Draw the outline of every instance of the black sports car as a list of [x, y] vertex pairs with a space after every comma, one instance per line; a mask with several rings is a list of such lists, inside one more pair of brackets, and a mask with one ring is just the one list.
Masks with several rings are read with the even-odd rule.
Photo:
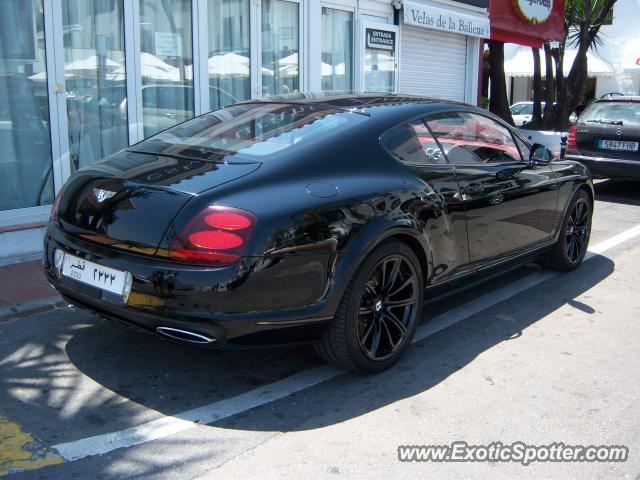
[[640, 180], [640, 96], [615, 96], [607, 95], [591, 104], [580, 116], [569, 132], [566, 158], [579, 161], [588, 166], [594, 177], [599, 178], [608, 178]]
[[184, 343], [214, 347], [309, 341], [323, 358], [349, 369], [374, 373], [392, 365], [407, 348], [419, 322], [423, 296], [470, 283], [470, 278], [536, 259], [553, 268], [571, 271], [583, 261], [590, 234], [593, 190], [587, 169], [578, 162], [553, 160], [546, 147], [528, 144], [516, 131], [486, 111], [462, 103], [396, 95], [299, 95], [236, 104], [178, 125], [72, 175], [55, 202], [46, 234], [44, 264], [49, 280], [69, 302]]

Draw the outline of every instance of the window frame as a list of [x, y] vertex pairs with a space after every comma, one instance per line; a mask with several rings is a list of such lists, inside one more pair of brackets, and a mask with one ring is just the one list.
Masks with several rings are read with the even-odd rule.
[[[454, 166], [456, 165], [467, 166], [490, 165], [501, 165], [524, 164], [528, 163], [528, 159], [525, 159], [523, 154], [517, 142], [514, 137], [514, 133], [506, 123], [498, 119], [493, 118], [485, 113], [467, 109], [447, 109], [436, 112], [432, 112], [424, 116], [425, 123], [440, 146], [449, 164]], [[490, 120], [504, 128], [508, 131], [516, 148], [520, 155], [520, 160], [514, 159], [516, 162], [492, 162], [458, 163], [452, 163], [449, 159], [445, 149], [443, 148], [439, 138], [434, 134], [429, 124], [429, 117], [435, 114], [440, 114], [443, 113], [460, 113], [475, 114]], [[519, 138], [528, 144], [528, 142], [521, 137]]]
[[[379, 137], [379, 144], [394, 160], [404, 165], [415, 167], [425, 167], [452, 166], [440, 143], [433, 133], [426, 121], [427, 114], [421, 114], [398, 123], [384, 131]], [[442, 154], [445, 161], [442, 163], [419, 163], [404, 161], [397, 158], [384, 144], [386, 138], [394, 131], [415, 122], [416, 121], [421, 121], [424, 126], [426, 127]]]

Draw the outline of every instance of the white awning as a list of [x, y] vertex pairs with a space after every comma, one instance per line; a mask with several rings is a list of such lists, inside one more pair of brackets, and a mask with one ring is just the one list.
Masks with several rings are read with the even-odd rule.
[[[509, 77], [533, 77], [533, 55], [530, 47], [519, 47], [511, 58], [505, 61], [504, 65], [505, 69], [505, 75]], [[588, 76], [593, 77], [608, 77], [614, 75], [614, 69], [606, 62], [600, 58], [593, 52], [587, 52], [588, 72]], [[568, 75], [577, 54], [577, 50], [573, 49], [566, 49], [564, 54], [563, 69], [565, 75]], [[546, 70], [544, 58], [544, 54], [541, 52], [541, 73], [544, 78]]]
[[623, 71], [628, 72], [640, 72], [640, 37], [628, 41], [624, 49], [622, 67]]

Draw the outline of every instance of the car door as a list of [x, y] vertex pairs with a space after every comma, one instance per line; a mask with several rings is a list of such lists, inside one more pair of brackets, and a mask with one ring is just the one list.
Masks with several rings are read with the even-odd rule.
[[427, 123], [455, 170], [457, 180], [460, 186], [468, 231], [470, 261], [474, 264], [488, 264], [517, 253], [523, 252], [550, 241], [551, 235], [555, 221], [558, 192], [556, 179], [550, 166], [530, 166], [527, 150], [523, 159], [522, 150], [528, 149], [527, 144], [499, 122], [485, 115], [469, 111], [449, 111], [431, 115], [427, 119]]
[[469, 263], [465, 213], [463, 208], [461, 194], [453, 166], [449, 164], [441, 149], [429, 131], [421, 117], [391, 129], [381, 137], [382, 144], [388, 152], [407, 167], [411, 174], [406, 181], [407, 190], [398, 194], [403, 198], [401, 208], [418, 220], [432, 257], [433, 266], [430, 278], [426, 283], [453, 278], [464, 272]]

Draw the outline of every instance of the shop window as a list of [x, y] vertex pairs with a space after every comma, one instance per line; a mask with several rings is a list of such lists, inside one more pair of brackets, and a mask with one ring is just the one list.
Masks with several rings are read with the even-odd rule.
[[3, 0], [0, 21], [0, 145], [2, 149], [0, 160], [0, 210], [8, 210], [49, 204], [53, 203], [53, 186], [47, 84], [47, 74], [45, 61], [43, 3], [37, 0]]
[[251, 98], [250, 57], [250, 33], [249, 0], [208, 0], [208, 72], [210, 89], [209, 94], [211, 110], [215, 110], [224, 106]]
[[446, 112], [429, 116], [427, 122], [431, 130], [438, 140], [450, 162], [456, 164], [491, 163], [502, 163], [521, 162], [522, 158], [509, 130], [490, 118], [476, 114], [464, 112]]
[[266, 96], [290, 93], [299, 91], [299, 7], [297, 3], [281, 0], [263, 0], [261, 16], [262, 30], [262, 66], [261, 70], [262, 84], [262, 95]]
[[321, 66], [322, 90], [353, 90], [353, 84], [353, 13], [345, 11], [323, 7], [322, 12], [322, 61]]
[[161, 2], [140, 0], [141, 44], [141, 58], [143, 122], [145, 137], [184, 121], [194, 116], [193, 95], [192, 4], [191, 0], [165, 0]]

